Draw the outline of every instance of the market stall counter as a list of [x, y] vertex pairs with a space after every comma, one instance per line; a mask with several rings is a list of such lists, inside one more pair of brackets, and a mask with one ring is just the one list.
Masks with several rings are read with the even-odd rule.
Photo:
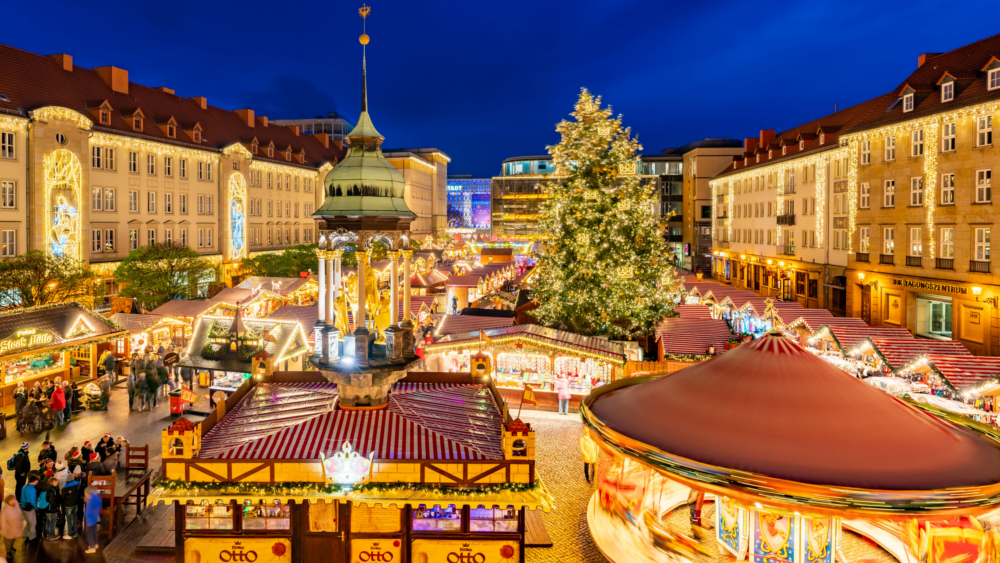
[[45, 380], [53, 381], [58, 377], [75, 383], [97, 377], [97, 351], [128, 335], [120, 327], [77, 302], [17, 310], [0, 314], [0, 369], [3, 373], [0, 388], [0, 405], [7, 415], [13, 413], [13, 394], [19, 382], [29, 389], [36, 383]]

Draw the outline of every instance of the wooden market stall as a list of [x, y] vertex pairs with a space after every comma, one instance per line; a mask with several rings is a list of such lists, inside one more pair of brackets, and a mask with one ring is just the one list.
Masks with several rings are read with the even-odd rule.
[[570, 408], [575, 408], [592, 389], [615, 380], [626, 361], [624, 345], [612, 341], [534, 325], [518, 325], [509, 327], [449, 335], [425, 347], [425, 366], [428, 371], [453, 372], [470, 372], [470, 357], [481, 350], [491, 357], [492, 365], [490, 370], [501, 395], [512, 404], [520, 403], [525, 384], [530, 386], [541, 410], [557, 409], [558, 399], [554, 386], [557, 375], [568, 378], [571, 395]]
[[54, 381], [57, 377], [75, 382], [88, 380], [97, 377], [97, 359], [102, 351], [111, 348], [113, 342], [127, 336], [127, 332], [111, 321], [76, 302], [11, 311], [0, 314], [0, 368], [2, 372], [2, 384], [0, 388], [0, 407], [13, 409], [13, 392], [20, 381], [29, 389], [37, 382], [45, 380]]
[[126, 330], [128, 334], [116, 342], [114, 352], [119, 360], [131, 358], [133, 353], [143, 354], [148, 347], [156, 348], [162, 344], [166, 348], [169, 344], [178, 349], [185, 347], [192, 334], [192, 322], [184, 318], [150, 314], [117, 313], [109, 317], [112, 321]]

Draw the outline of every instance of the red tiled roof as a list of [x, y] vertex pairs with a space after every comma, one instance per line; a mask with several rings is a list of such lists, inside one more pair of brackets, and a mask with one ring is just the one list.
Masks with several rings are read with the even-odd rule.
[[[249, 145], [256, 136], [262, 148], [273, 142], [277, 148], [292, 146], [294, 155], [304, 149], [306, 156], [304, 166], [317, 169], [327, 162], [335, 165], [346, 153], [346, 149], [339, 149], [333, 144], [327, 149], [318, 138], [308, 135], [296, 135], [290, 127], [270, 125], [265, 127], [258, 116], [252, 128], [235, 112], [212, 106], [202, 109], [199, 102], [154, 88], [129, 82], [127, 94], [115, 92], [94, 70], [76, 66], [67, 72], [57, 60], [0, 44], [0, 92], [9, 98], [10, 102], [0, 101], [0, 108], [27, 116], [27, 112], [46, 106], [61, 106], [77, 111], [95, 121], [94, 130], [144, 138], [155, 141], [211, 151], [216, 151], [235, 143]], [[92, 112], [106, 100], [113, 108], [110, 125], [98, 124]], [[268, 158], [262, 149], [254, 158], [288, 165], [301, 166], [295, 158], [288, 162], [276, 151], [276, 158]], [[129, 119], [138, 108], [145, 115], [142, 133], [133, 130]], [[177, 120], [178, 128], [175, 138], [170, 138], [162, 128], [172, 116]], [[197, 124], [202, 127], [202, 143], [196, 143], [184, 132]]]

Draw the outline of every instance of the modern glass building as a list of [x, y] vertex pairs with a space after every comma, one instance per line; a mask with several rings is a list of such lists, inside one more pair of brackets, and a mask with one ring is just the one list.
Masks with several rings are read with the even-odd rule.
[[491, 179], [475, 179], [468, 175], [449, 175], [447, 181], [447, 227], [450, 232], [472, 232], [476, 231], [489, 232], [491, 225]]

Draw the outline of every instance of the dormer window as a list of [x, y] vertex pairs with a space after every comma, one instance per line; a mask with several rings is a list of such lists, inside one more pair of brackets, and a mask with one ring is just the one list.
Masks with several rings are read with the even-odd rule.
[[943, 84], [941, 90], [941, 99], [942, 103], [950, 101], [954, 99], [954, 81], [950, 81]]
[[903, 96], [903, 112], [911, 112], [914, 108], [914, 94], [910, 93]]
[[819, 144], [821, 144], [821, 145], [825, 143], [825, 133], [821, 133], [819, 137]]
[[804, 150], [804, 146], [805, 146], [804, 140], [800, 140], [799, 145], [799, 149], [800, 151]]
[[989, 70], [988, 75], [988, 90], [1000, 89], [1000, 68], [996, 68]]
[[100, 122], [109, 126], [111, 118], [111, 111], [104, 109], [100, 109]]
[[274, 148], [273, 146], [269, 146], [267, 150], [267, 154], [268, 158], [274, 158]]
[[787, 155], [787, 145], [782, 147], [782, 155]]
[[286, 149], [284, 156], [286, 161], [291, 161], [291, 157], [292, 153], [290, 149]]
[[251, 146], [251, 150], [252, 154], [256, 155], [258, 153], [259, 145], [257, 141], [256, 140], [252, 142]]
[[142, 132], [143, 128], [143, 118], [139, 116], [133, 116], [133, 130]]
[[199, 143], [201, 142], [201, 132], [197, 130], [193, 132], [193, 138], [194, 142]]

